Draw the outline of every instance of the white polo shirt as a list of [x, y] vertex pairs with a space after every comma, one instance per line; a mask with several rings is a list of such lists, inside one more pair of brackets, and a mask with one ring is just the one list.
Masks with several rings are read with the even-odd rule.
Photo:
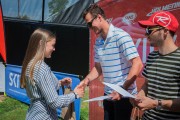
[[[124, 83], [126, 79], [130, 69], [132, 65], [131, 64], [129, 60], [138, 56], [140, 56], [139, 55], [135, 46], [132, 39], [128, 33], [119, 28], [115, 27], [111, 24], [110, 26], [106, 40], [102, 40], [104, 39], [101, 37], [97, 38], [94, 48], [95, 54], [94, 58], [95, 62], [97, 62], [101, 64], [102, 71], [104, 78], [104, 82], [106, 82], [119, 85], [120, 86], [122, 86]], [[128, 89], [128, 90], [131, 94], [133, 91], [133, 94], [137, 92], [137, 89], [135, 81]], [[108, 94], [112, 92], [112, 89], [108, 88], [110, 87], [105, 86], [105, 93]]]

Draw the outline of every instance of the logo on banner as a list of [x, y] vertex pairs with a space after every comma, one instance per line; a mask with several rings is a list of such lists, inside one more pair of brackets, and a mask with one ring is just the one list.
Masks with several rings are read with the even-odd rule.
[[130, 13], [129, 13], [125, 15], [124, 16], [122, 22], [127, 23], [125, 24], [130, 24], [134, 22], [134, 21], [137, 16], [137, 14], [132, 12]]
[[9, 75], [9, 85], [16, 88], [19, 88], [20, 84], [19, 79], [20, 81], [20, 75], [19, 74], [11, 73]]
[[167, 11], [172, 11], [180, 9], [180, 2], [174, 2], [176, 3], [166, 4], [168, 5], [158, 7], [154, 7], [151, 12], [146, 15], [146, 16], [150, 16], [154, 13], [158, 11], [162, 11], [160, 10]]
[[110, 23], [112, 22], [113, 18], [110, 18], [106, 19], [107, 22]]

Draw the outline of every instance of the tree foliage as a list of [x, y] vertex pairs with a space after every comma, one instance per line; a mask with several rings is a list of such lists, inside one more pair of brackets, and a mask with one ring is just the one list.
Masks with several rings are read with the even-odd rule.
[[51, 15], [59, 12], [64, 10], [65, 8], [65, 6], [68, 2], [68, 0], [52, 0], [52, 1], [48, 3], [49, 9], [49, 11]]

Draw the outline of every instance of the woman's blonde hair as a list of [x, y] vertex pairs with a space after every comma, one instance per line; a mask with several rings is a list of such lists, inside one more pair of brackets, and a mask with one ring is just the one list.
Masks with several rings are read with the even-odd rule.
[[51, 32], [45, 29], [39, 28], [35, 30], [32, 34], [29, 40], [28, 46], [26, 52], [23, 62], [22, 67], [21, 77], [20, 80], [21, 88], [26, 88], [26, 70], [29, 62], [33, 59], [33, 62], [31, 66], [30, 67], [29, 76], [31, 79], [32, 80], [31, 83], [33, 83], [33, 76], [34, 68], [37, 62], [40, 61], [44, 60], [44, 55], [46, 48], [46, 43], [51, 40], [55, 38], [55, 35]]

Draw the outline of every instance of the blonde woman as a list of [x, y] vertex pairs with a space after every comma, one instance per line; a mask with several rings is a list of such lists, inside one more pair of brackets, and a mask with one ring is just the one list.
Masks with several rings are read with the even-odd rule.
[[30, 105], [26, 116], [26, 120], [58, 120], [58, 117], [55, 109], [67, 106], [76, 99], [80, 97], [83, 97], [84, 92], [83, 88], [82, 88], [78, 86], [74, 89], [74, 92], [69, 94], [60, 96], [57, 94], [57, 90], [59, 89], [61, 85], [67, 85], [71, 83], [73, 81], [69, 78], [65, 78], [59, 82], [48, 66], [44, 61], [45, 58], [51, 58], [51, 56], [52, 52], [56, 50], [55, 49], [56, 38], [54, 34], [47, 30], [39, 28], [34, 31], [31, 36], [29, 42], [25, 57], [23, 63], [22, 67], [21, 80], [21, 87], [26, 89], [27, 94], [30, 99]]

